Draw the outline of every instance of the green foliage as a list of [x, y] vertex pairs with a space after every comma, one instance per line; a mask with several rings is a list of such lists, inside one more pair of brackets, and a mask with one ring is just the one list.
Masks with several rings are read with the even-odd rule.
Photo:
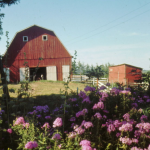
[[73, 57], [72, 66], [70, 73], [71, 74], [76, 74], [77, 68], [76, 60], [77, 58], [77, 52], [76, 49]]
[[87, 72], [87, 75], [90, 79], [91, 77], [95, 77], [99, 80], [102, 76], [103, 77], [105, 73], [102, 69], [102, 66], [95, 66], [97, 67], [92, 67], [92, 69]]

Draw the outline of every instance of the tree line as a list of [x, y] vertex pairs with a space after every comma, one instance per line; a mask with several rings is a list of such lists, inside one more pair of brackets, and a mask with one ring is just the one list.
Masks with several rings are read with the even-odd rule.
[[72, 74], [77, 75], [86, 75], [90, 77], [93, 77], [94, 76], [98, 78], [102, 77], [107, 78], [108, 76], [109, 70], [109, 66], [113, 66], [113, 64], [108, 63], [110, 62], [100, 65], [96, 64], [95, 66], [93, 65], [86, 64], [79, 61], [78, 62], [76, 61], [77, 57], [77, 52], [76, 49], [72, 60]]

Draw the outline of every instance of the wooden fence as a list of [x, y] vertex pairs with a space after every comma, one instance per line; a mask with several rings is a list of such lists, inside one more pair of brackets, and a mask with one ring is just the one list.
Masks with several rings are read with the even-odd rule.
[[74, 82], [85, 82], [83, 83], [97, 86], [98, 84], [98, 87], [102, 86], [106, 86], [104, 87], [108, 88], [106, 85], [106, 84], [108, 81], [108, 79], [106, 78], [102, 78], [99, 80], [96, 79], [98, 78], [90, 78], [89, 80], [89, 77], [85, 75], [74, 75], [71, 77], [71, 81]]

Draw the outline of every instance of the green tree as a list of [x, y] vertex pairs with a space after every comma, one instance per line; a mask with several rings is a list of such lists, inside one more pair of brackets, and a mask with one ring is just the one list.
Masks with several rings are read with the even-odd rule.
[[71, 72], [71, 74], [76, 74], [77, 72], [77, 66], [76, 62], [77, 56], [77, 52], [76, 49], [73, 57], [73, 58]]

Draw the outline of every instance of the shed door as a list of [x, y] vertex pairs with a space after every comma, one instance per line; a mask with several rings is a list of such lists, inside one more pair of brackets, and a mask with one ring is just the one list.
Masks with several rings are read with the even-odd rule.
[[62, 67], [63, 81], [67, 81], [69, 76], [69, 73], [70, 69], [69, 71], [70, 66], [68, 65], [63, 65]]
[[6, 79], [9, 83], [10, 81], [10, 72], [9, 68], [5, 69], [7, 68], [3, 68], [4, 72], [6, 75]]
[[48, 80], [57, 81], [57, 73], [56, 66], [48, 66], [47, 68], [46, 66], [47, 79]]

